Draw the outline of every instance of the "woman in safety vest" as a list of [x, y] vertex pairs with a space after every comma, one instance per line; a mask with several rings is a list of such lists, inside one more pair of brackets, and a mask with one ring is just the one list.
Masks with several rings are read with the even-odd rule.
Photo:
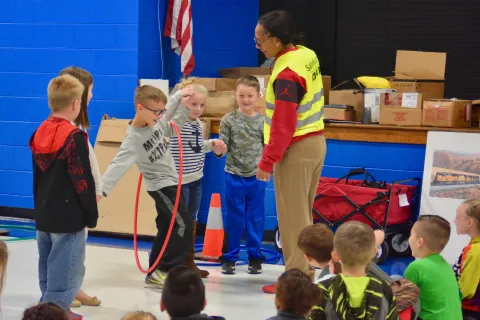
[[[303, 228], [313, 223], [312, 216], [312, 208], [326, 152], [326, 141], [323, 135], [324, 124], [323, 119], [324, 93], [319, 61], [314, 51], [298, 44], [294, 23], [291, 15], [283, 11], [275, 11], [262, 16], [259, 20], [255, 30], [256, 47], [268, 58], [276, 58], [266, 93], [266, 120], [264, 125], [265, 147], [257, 172], [257, 179], [269, 182], [271, 173], [274, 172], [274, 182], [278, 220], [286, 269], [297, 268], [311, 276], [313, 281], [315, 271], [307, 263], [302, 252], [297, 246], [298, 237]], [[276, 284], [262, 288], [267, 293], [275, 293]]]

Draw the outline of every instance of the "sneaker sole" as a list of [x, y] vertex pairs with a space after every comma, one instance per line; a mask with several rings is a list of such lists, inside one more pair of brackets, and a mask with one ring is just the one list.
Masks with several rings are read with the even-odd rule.
[[261, 274], [264, 272], [262, 271], [250, 271], [249, 269], [248, 274], [256, 275]]
[[235, 271], [231, 272], [221, 270], [223, 271], [220, 273], [227, 275], [234, 275], [236, 272]]

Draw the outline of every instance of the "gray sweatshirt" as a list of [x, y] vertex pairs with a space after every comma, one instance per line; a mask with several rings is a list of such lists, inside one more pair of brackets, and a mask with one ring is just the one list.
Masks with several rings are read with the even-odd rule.
[[174, 129], [169, 122], [171, 119], [181, 130], [188, 117], [190, 111], [185, 107], [179, 104], [182, 94], [179, 90], [169, 101], [166, 107], [167, 110], [164, 116], [153, 126], [148, 126], [141, 128], [137, 128], [130, 125], [128, 127], [126, 136], [122, 143], [116, 156], [109, 166], [102, 179], [103, 194], [108, 195], [116, 184], [128, 170], [134, 162], [137, 166], [138, 170], [142, 173], [147, 191], [154, 191], [178, 184], [178, 176], [174, 160], [171, 154], [168, 143], [165, 138], [176, 134]]

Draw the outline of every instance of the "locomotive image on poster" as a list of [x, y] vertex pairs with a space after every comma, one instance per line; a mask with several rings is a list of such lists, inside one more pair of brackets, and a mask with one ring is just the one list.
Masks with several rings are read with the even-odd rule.
[[461, 199], [468, 199], [480, 196], [480, 155], [474, 154], [469, 154], [457, 153], [441, 150], [437, 150], [434, 152], [430, 185], [430, 197]]
[[460, 174], [448, 172], [437, 172], [434, 179], [431, 183], [432, 187], [434, 185], [440, 185], [471, 184], [476, 184], [480, 183], [480, 177], [476, 175]]

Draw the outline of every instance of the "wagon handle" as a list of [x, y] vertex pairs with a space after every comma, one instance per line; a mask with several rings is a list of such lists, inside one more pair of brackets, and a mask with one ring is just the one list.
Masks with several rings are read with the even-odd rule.
[[374, 177], [368, 172], [364, 169], [366, 168], [356, 168], [358, 169], [353, 169], [349, 171], [349, 173], [342, 177], [338, 179], [337, 179], [335, 183], [337, 183], [344, 179], [346, 180], [346, 183], [347, 185], [350, 178], [350, 177], [358, 175], [365, 175], [365, 177], [362, 183], [362, 185], [366, 183], [369, 177], [370, 177], [373, 182], [376, 183], [376, 181]]

